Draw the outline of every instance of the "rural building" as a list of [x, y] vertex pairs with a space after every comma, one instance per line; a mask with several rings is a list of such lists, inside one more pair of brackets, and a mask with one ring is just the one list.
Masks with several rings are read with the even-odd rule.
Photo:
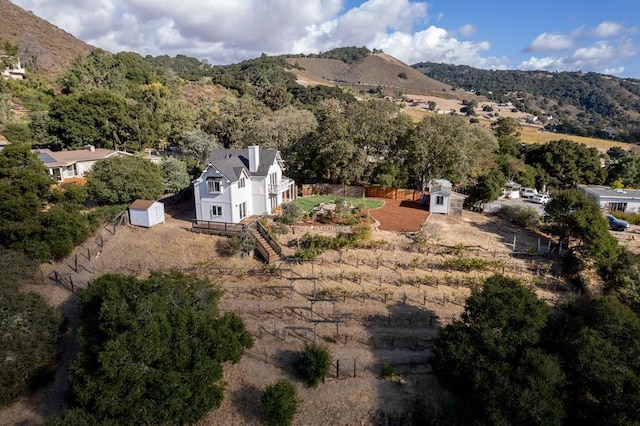
[[209, 164], [198, 179], [193, 181], [196, 213], [196, 220], [203, 221], [238, 223], [249, 216], [270, 214], [283, 203], [294, 199], [296, 194], [295, 182], [283, 175], [284, 164], [279, 151], [271, 149], [260, 150], [259, 146], [251, 146], [247, 149], [218, 149], [213, 151], [209, 158]]
[[615, 189], [605, 186], [578, 185], [578, 189], [593, 197], [602, 209], [607, 212], [619, 211], [626, 212], [640, 213], [640, 190], [636, 189]]
[[149, 228], [161, 223], [165, 223], [164, 204], [160, 202], [152, 200], [145, 200], [137, 199], [129, 207], [129, 221], [131, 225]]
[[465, 196], [454, 191], [452, 191], [452, 186], [450, 182], [444, 179], [435, 179], [429, 182], [429, 191], [428, 196], [429, 210], [431, 213], [435, 213], [461, 215], [462, 213]]
[[[19, 59], [13, 58], [14, 60], [8, 64], [8, 66], [2, 70], [2, 77], [5, 79], [9, 79], [20, 80], [26, 78], [26, 72], [24, 68], [22, 68]], [[2, 57], [7, 58], [7, 55], [0, 55], [0, 59]]]
[[101, 160], [119, 155], [133, 155], [126, 152], [106, 149], [96, 148], [92, 146], [88, 146], [82, 150], [58, 151], [52, 151], [49, 149], [36, 149], [34, 151], [47, 168], [49, 174], [55, 177], [57, 182], [64, 182], [65, 180], [83, 178], [96, 162]]

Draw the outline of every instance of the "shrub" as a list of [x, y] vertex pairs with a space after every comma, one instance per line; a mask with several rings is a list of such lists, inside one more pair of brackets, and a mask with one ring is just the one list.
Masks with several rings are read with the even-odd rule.
[[284, 426], [291, 425], [299, 405], [296, 389], [292, 383], [286, 379], [282, 379], [271, 385], [267, 386], [261, 397], [261, 402], [265, 410], [267, 419], [267, 424], [275, 426]]
[[224, 257], [230, 257], [250, 252], [256, 247], [250, 235], [248, 233], [237, 236], [233, 236], [220, 240], [216, 243], [216, 247], [218, 254]]
[[352, 226], [352, 233], [354, 237], [357, 241], [365, 241], [370, 239], [371, 235], [371, 229], [368, 225], [364, 224], [360, 224], [362, 225], [358, 225]]
[[292, 203], [283, 203], [281, 207], [281, 211], [280, 215], [275, 218], [275, 221], [291, 225], [297, 222], [302, 219], [303, 215], [303, 210], [299, 205]]
[[500, 260], [493, 261], [481, 259], [465, 258], [458, 258], [456, 259], [449, 259], [444, 262], [445, 265], [450, 268], [458, 271], [469, 272], [475, 270], [483, 270], [500, 268], [504, 266], [504, 261], [498, 261]]
[[394, 367], [390, 363], [385, 361], [381, 366], [379, 377], [380, 375], [380, 378], [388, 378], [392, 377], [395, 373], [395, 371]]
[[510, 220], [514, 223], [520, 226], [527, 228], [537, 228], [540, 224], [540, 216], [537, 211], [533, 208], [528, 206], [503, 206], [500, 211]]
[[298, 358], [296, 362], [296, 369], [306, 384], [311, 387], [316, 387], [319, 383], [328, 373], [331, 366], [332, 358], [329, 349], [325, 346], [315, 343], [305, 343], [303, 350], [298, 354]]

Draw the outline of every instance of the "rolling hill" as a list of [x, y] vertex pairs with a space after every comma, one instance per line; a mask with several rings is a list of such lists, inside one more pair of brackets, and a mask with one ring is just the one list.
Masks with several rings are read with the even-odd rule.
[[95, 48], [32, 13], [21, 8], [8, 0], [0, 0], [0, 39], [8, 40], [19, 46], [19, 55], [23, 64], [32, 72], [35, 70], [37, 74], [47, 77], [55, 77], [68, 69], [73, 60], [79, 55], [85, 55]]
[[318, 57], [290, 57], [286, 59], [292, 65], [297, 63], [303, 70], [293, 70], [303, 81], [307, 80], [317, 84], [340, 84], [366, 90], [380, 86], [384, 88], [388, 95], [392, 95], [395, 90], [404, 93], [423, 95], [438, 95], [444, 98], [454, 98], [458, 97], [452, 91], [451, 85], [440, 82], [427, 76], [396, 59], [384, 53], [373, 53], [351, 64], [338, 59]]

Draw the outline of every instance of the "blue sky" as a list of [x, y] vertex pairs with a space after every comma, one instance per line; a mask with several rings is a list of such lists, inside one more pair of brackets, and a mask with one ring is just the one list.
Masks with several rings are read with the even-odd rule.
[[208, 60], [212, 64], [235, 63], [261, 54], [316, 53], [338, 47], [354, 45], [380, 49], [408, 64], [427, 61], [466, 65], [488, 69], [507, 69], [598, 72], [628, 78], [640, 79], [640, 0], [593, 1], [545, 0], [526, 2], [515, 0], [434, 0], [430, 1], [394, 0], [126, 0], [10, 0], [19, 6], [45, 19], [86, 42], [111, 52], [132, 51], [143, 55], [182, 54]]

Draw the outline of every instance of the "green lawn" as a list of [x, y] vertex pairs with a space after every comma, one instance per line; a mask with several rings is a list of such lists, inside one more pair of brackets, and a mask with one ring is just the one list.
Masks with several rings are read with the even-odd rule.
[[311, 212], [312, 209], [322, 203], [328, 204], [329, 203], [334, 203], [336, 199], [344, 200], [361, 210], [366, 209], [374, 209], [379, 208], [385, 203], [379, 200], [345, 197], [341, 197], [318, 195], [301, 197], [291, 202], [298, 205], [306, 212]]

